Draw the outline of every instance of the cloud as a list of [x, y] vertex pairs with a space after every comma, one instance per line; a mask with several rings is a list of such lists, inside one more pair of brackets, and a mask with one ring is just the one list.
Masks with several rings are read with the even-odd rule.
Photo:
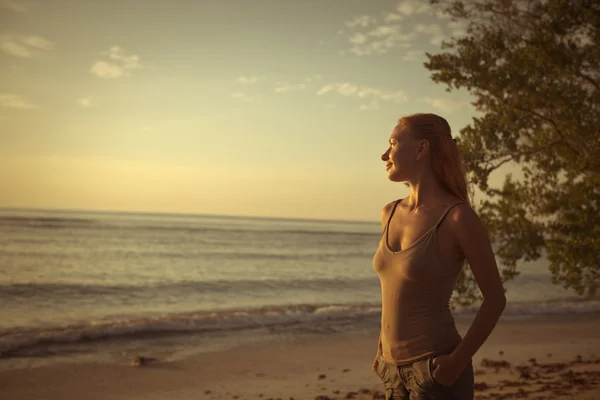
[[412, 16], [416, 14], [422, 14], [431, 11], [431, 8], [428, 3], [424, 2], [421, 0], [404, 0], [397, 5], [396, 10], [401, 14], [407, 16]]
[[23, 44], [24, 43], [29, 46], [40, 50], [48, 51], [53, 49], [54, 48], [54, 44], [48, 40], [42, 37], [38, 36], [28, 36], [23, 38], [22, 37]]
[[4, 52], [10, 55], [17, 57], [27, 57], [27, 58], [32, 56], [31, 52], [24, 46], [16, 42], [9, 39], [2, 38], [0, 41], [0, 49]]
[[100, 77], [105, 78], [117, 78], [125, 75], [125, 70], [119, 66], [115, 64], [109, 62], [103, 61], [99, 61], [94, 64], [90, 70], [90, 72]]
[[123, 54], [123, 50], [118, 46], [112, 46], [109, 50], [108, 54], [109, 58], [116, 61], [121, 63], [123, 68], [128, 69], [137, 68], [141, 68], [141, 65], [139, 63], [139, 56], [133, 55], [128, 56]]
[[99, 77], [109, 79], [117, 78], [131, 75], [130, 70], [137, 69], [142, 67], [139, 61], [139, 56], [135, 55], [126, 55], [123, 50], [123, 49], [118, 46], [112, 46], [108, 51], [103, 53], [109, 60], [96, 61], [90, 70], [91, 73]]
[[253, 84], [263, 79], [263, 77], [255, 76], [241, 76], [237, 78], [237, 82], [244, 84]]
[[356, 33], [356, 34], [352, 36], [349, 40], [350, 43], [360, 45], [366, 43], [368, 39], [367, 35], [365, 35], [361, 33]]
[[[359, 56], [388, 54], [392, 49], [402, 48], [406, 49], [412, 47], [415, 40], [419, 40], [419, 46], [423, 44], [420, 39], [422, 38], [432, 45], [439, 46], [443, 41], [451, 36], [464, 36], [466, 29], [466, 24], [459, 22], [451, 21], [441, 8], [432, 6], [421, 0], [404, 0], [398, 2], [395, 8], [376, 17], [365, 15], [345, 22], [345, 30], [338, 31], [338, 33], [346, 33], [351, 48], [338, 52], [342, 55], [349, 53]], [[414, 55], [409, 55], [407, 59], [413, 59]], [[427, 20], [435, 23], [422, 23]]]
[[359, 111], [366, 111], [370, 110], [377, 109], [379, 108], [379, 104], [377, 100], [372, 100], [370, 104], [364, 104], [359, 107]]
[[416, 32], [403, 33], [400, 25], [391, 25], [390, 24], [377, 26], [364, 34], [359, 32], [348, 40], [354, 45], [348, 51], [359, 56], [375, 54], [385, 54], [394, 48], [408, 48], [412, 46], [411, 41], [417, 36]]
[[429, 36], [430, 39], [429, 42], [434, 45], [439, 45], [445, 38], [442, 28], [439, 24], [418, 24], [414, 27], [416, 32], [421, 32]]
[[357, 27], [361, 27], [365, 28], [377, 21], [374, 17], [367, 15], [362, 15], [364, 16], [355, 17], [354, 19], [350, 20], [344, 22], [347, 27], [353, 28]]
[[79, 98], [77, 101], [78, 105], [79, 105], [84, 108], [88, 108], [94, 106], [91, 96], [86, 96], [88, 97]]
[[28, 10], [27, 6], [25, 5], [23, 1], [17, 0], [0, 0], [0, 8], [2, 8], [10, 10], [15, 12], [26, 13]]
[[232, 98], [242, 101], [247, 102], [257, 102], [258, 100], [255, 96], [249, 95], [243, 92], [239, 91], [232, 93]]
[[464, 101], [449, 100], [438, 98], [434, 98], [426, 97], [422, 100], [436, 109], [446, 113], [449, 113], [465, 109], [471, 106], [470, 102]]
[[5, 108], [22, 109], [35, 109], [39, 107], [34, 104], [30, 103], [18, 96], [14, 94], [8, 93], [0, 93], [0, 106]]
[[451, 31], [451, 35], [454, 36], [465, 36], [467, 33], [468, 24], [464, 21], [449, 21], [447, 25], [448, 27]]
[[12, 56], [24, 58], [30, 58], [38, 51], [48, 51], [54, 49], [54, 44], [50, 41], [42, 37], [38, 36], [12, 35], [4, 35], [0, 37], [0, 50]]
[[399, 25], [382, 25], [372, 30], [367, 34], [370, 36], [376, 37], [380, 37], [395, 36], [400, 34], [400, 32]]
[[364, 99], [368, 99], [388, 101], [405, 101], [407, 98], [403, 91], [400, 90], [392, 92], [383, 91], [372, 87], [355, 85], [351, 83], [346, 82], [344, 83], [337, 83], [324, 85], [317, 91], [317, 95], [321, 96], [333, 92], [335, 92], [343, 96], [350, 97], [355, 97]]
[[402, 15], [395, 13], [389, 13], [385, 16], [384, 21], [385, 22], [387, 23], [392, 22], [396, 22], [402, 20], [404, 17]]
[[[276, 88], [275, 87], [275, 92], [280, 93], [302, 90], [306, 88], [308, 84], [304, 83], [301, 83], [297, 84], [278, 84]], [[311, 78], [306, 78], [309, 79]]]

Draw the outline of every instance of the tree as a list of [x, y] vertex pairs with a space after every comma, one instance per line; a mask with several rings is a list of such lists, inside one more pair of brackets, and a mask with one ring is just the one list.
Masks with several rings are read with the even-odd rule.
[[[447, 92], [463, 87], [475, 97], [473, 104], [479, 115], [460, 131], [459, 145], [464, 156], [470, 183], [485, 195], [476, 207], [494, 243], [504, 281], [517, 276], [516, 263], [520, 260], [530, 261], [545, 255], [549, 261], [553, 282], [582, 295], [594, 295], [600, 275], [600, 3], [596, 0], [446, 0], [431, 0], [432, 5], [439, 7], [455, 21], [463, 21], [467, 26], [466, 36], [443, 42], [441, 54], [427, 54], [426, 68], [432, 71], [432, 81], [447, 85]], [[521, 167], [522, 175], [517, 178], [507, 175], [501, 188], [491, 187], [488, 182], [491, 173], [509, 162]], [[475, 284], [468, 270], [458, 281], [459, 304], [469, 304], [477, 297]]]

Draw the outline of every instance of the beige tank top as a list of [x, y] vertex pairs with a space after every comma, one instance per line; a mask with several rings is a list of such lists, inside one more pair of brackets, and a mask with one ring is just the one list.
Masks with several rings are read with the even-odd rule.
[[410, 246], [397, 252], [390, 250], [388, 242], [388, 233], [390, 221], [400, 200], [395, 203], [385, 227], [376, 253], [373, 260], [373, 266], [380, 279], [382, 295], [381, 335], [380, 342], [382, 359], [387, 362], [398, 364], [410, 363], [437, 354], [452, 351], [462, 339], [456, 328], [454, 320], [449, 308], [449, 301], [457, 278], [463, 265], [463, 261], [445, 261], [441, 259], [436, 240], [438, 228], [451, 208], [460, 203], [454, 204], [447, 208], [436, 224]]

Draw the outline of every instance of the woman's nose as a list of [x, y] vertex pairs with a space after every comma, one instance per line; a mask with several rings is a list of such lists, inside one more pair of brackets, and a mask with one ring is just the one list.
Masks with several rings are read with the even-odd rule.
[[389, 148], [381, 157], [382, 160], [385, 161], [389, 160]]

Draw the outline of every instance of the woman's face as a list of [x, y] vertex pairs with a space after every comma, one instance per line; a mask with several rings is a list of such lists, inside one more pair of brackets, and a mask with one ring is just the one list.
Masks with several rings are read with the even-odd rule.
[[402, 182], [406, 181], [412, 176], [416, 166], [416, 162], [418, 141], [414, 140], [412, 136], [406, 127], [401, 128], [398, 124], [394, 129], [389, 139], [389, 146], [385, 153], [380, 157], [385, 163], [385, 167], [388, 175], [388, 179], [395, 182]]

